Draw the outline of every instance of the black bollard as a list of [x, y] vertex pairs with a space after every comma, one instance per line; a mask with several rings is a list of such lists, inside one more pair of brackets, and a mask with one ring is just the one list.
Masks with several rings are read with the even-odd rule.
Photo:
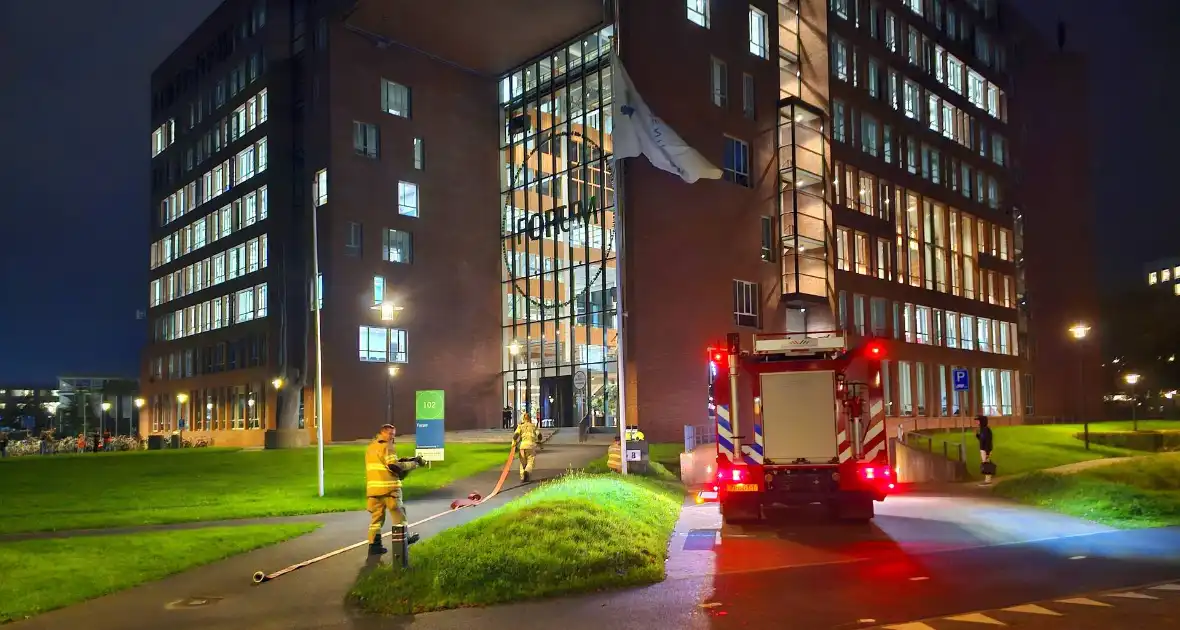
[[392, 526], [391, 547], [391, 565], [395, 567], [408, 568], [409, 563], [407, 530], [405, 524], [396, 524]]

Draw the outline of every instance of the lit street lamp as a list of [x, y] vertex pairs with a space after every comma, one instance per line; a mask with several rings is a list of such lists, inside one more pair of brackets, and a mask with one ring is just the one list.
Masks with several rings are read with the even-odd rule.
[[1124, 376], [1124, 380], [1131, 390], [1131, 404], [1133, 427], [1133, 431], [1137, 432], [1137, 413], [1136, 408], [1135, 385], [1141, 380], [1141, 376], [1137, 373], [1129, 373]]
[[[100, 424], [100, 435], [105, 434], [105, 422], [112, 405], [109, 401], [104, 401], [100, 404], [103, 414]], [[117, 423], [116, 425], [116, 435], [117, 433]]]
[[1079, 322], [1069, 328], [1069, 332], [1078, 344], [1078, 368], [1079, 388], [1075, 395], [1077, 398], [1077, 413], [1084, 424], [1084, 439], [1086, 450], [1090, 449], [1088, 418], [1085, 412], [1084, 402], [1085, 398], [1084, 375], [1084, 353], [1081, 345], [1087, 336], [1091, 327], [1084, 323]]
[[176, 396], [177, 404], [177, 427], [180, 438], [180, 446], [183, 447], [183, 436], [184, 424], [183, 411], [182, 406], [188, 401], [189, 397], [187, 393], [180, 392]]
[[285, 384], [283, 378], [277, 377], [271, 381], [273, 386], [276, 390], [281, 390], [284, 384]]

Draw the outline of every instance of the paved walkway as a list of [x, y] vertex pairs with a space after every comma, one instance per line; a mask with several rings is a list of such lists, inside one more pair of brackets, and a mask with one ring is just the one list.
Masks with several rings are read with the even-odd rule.
[[[273, 571], [363, 539], [368, 517], [366, 512], [348, 512], [297, 518], [325, 523], [315, 532], [281, 544], [245, 553], [155, 582], [51, 612], [11, 625], [15, 629], [71, 629], [84, 627], [88, 630], [143, 629], [238, 629], [402, 627], [369, 625], [375, 618], [359, 617], [345, 607], [345, 596], [360, 572], [372, 569], [373, 562], [362, 547], [259, 586], [251, 585], [251, 576], [256, 570]], [[406, 503], [411, 522], [449, 509], [451, 501], [474, 492], [489, 493], [501, 473], [498, 469], [470, 477], [428, 496]], [[535, 479], [552, 479], [572, 468], [579, 468], [604, 454], [601, 447], [549, 445], [537, 456]], [[499, 496], [484, 504], [445, 515], [413, 529], [425, 539], [459, 523], [467, 522], [524, 493], [533, 485], [520, 485], [514, 469]]]

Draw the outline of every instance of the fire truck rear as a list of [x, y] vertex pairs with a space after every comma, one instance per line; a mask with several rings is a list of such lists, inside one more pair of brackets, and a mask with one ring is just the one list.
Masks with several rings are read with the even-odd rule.
[[761, 520], [765, 507], [822, 504], [838, 519], [866, 521], [874, 516], [874, 501], [882, 501], [895, 487], [895, 476], [887, 455], [881, 364], [883, 345], [871, 339], [850, 350], [840, 333], [810, 333], [806, 335], [754, 335], [753, 351], [742, 351], [739, 335], [729, 334], [725, 348], [709, 348], [710, 414], [716, 419], [717, 459], [715, 482], [701, 493], [700, 500], [719, 500], [725, 522]]

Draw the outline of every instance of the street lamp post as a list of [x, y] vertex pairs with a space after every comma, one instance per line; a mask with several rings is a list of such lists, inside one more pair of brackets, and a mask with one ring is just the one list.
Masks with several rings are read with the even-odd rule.
[[183, 449], [183, 441], [184, 419], [182, 416], [182, 407], [188, 400], [188, 394], [181, 392], [176, 395], [177, 405], [177, 426], [179, 438], [179, 447]]
[[138, 433], [137, 429], [139, 420], [142, 413], [142, 409], [146, 403], [145, 399], [141, 397], [138, 397], [134, 399], [133, 403], [136, 410], [134, 421], [134, 428], [129, 425], [129, 438]]
[[387, 424], [393, 424], [394, 381], [399, 372], [399, 367], [394, 365], [388, 366], [387, 397]]
[[1077, 397], [1078, 414], [1084, 425], [1084, 438], [1086, 450], [1090, 450], [1089, 429], [1089, 425], [1088, 418], [1085, 412], [1084, 403], [1085, 392], [1084, 381], [1084, 352], [1082, 348], [1082, 344], [1090, 330], [1090, 326], [1084, 323], [1078, 323], [1069, 328], [1069, 332], [1078, 343], [1078, 367], [1079, 389], [1076, 395]]
[[[103, 415], [100, 422], [100, 436], [105, 434], [105, 422], [112, 405], [109, 401], [103, 401], [100, 406], [103, 412]], [[116, 436], [118, 432], [117, 421], [116, 423]]]
[[1131, 394], [1131, 404], [1133, 428], [1134, 433], [1138, 431], [1137, 424], [1137, 417], [1135, 389], [1135, 385], [1140, 381], [1141, 377], [1138, 373], [1129, 373], [1124, 376], [1124, 380], [1130, 388]]

